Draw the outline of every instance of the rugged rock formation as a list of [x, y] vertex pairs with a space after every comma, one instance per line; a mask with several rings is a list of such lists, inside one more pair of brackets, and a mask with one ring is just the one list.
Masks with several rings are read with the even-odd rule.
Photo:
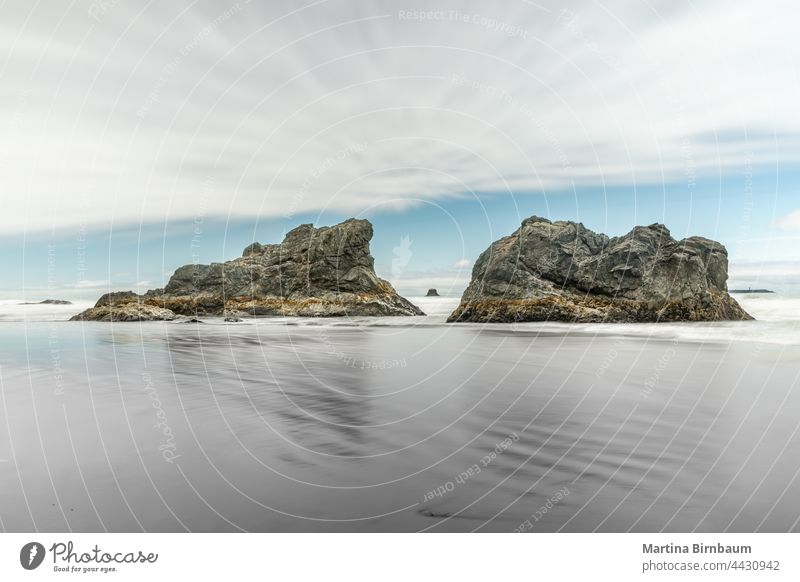
[[429, 297], [438, 297], [440, 296], [437, 290], [438, 289], [432, 288], [428, 290], [426, 296]]
[[373, 232], [371, 222], [364, 220], [351, 219], [335, 226], [316, 228], [307, 223], [288, 232], [282, 244], [267, 244], [253, 243], [244, 249], [243, 256], [227, 262], [208, 265], [187, 265], [177, 269], [164, 289], [151, 290], [141, 296], [129, 291], [103, 295], [94, 307], [74, 317], [80, 320], [102, 320], [130, 318], [145, 319], [171, 319], [178, 315], [196, 316], [209, 315], [223, 316], [229, 321], [236, 321], [243, 316], [369, 316], [424, 315], [418, 308], [396, 293], [389, 283], [377, 277], [369, 247]]
[[727, 292], [727, 251], [721, 244], [701, 237], [691, 237], [677, 242], [663, 224], [635, 228], [624, 236], [611, 238], [588, 230], [581, 224], [563, 221], [554, 222], [535, 216], [525, 220], [516, 232], [493, 243], [478, 259], [473, 269], [471, 281], [458, 307], [447, 321], [509, 322], [517, 321], [628, 322], [745, 320], [751, 318]]

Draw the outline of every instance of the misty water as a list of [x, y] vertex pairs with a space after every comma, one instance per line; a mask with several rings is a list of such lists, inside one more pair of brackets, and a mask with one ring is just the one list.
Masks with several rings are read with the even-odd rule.
[[709, 324], [613, 325], [522, 324], [516, 325], [445, 324], [453, 299], [417, 299], [429, 317], [318, 320], [273, 318], [231, 324], [210, 317], [203, 323], [108, 323], [64, 321], [78, 306], [37, 308], [4, 304], [0, 312], [0, 526], [7, 531], [714, 531], [797, 531], [800, 517], [800, 389], [800, 328], [798, 300], [754, 295], [739, 300], [762, 321]]

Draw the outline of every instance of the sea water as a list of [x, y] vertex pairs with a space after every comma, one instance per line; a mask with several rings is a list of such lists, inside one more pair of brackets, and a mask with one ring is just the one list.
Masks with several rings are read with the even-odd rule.
[[411, 298], [430, 315], [416, 318], [260, 319], [231, 324], [212, 317], [201, 323], [157, 322], [111, 323], [65, 321], [86, 306], [22, 306], [7, 300], [0, 307], [0, 528], [14, 531], [800, 531], [800, 389], [800, 298], [749, 295], [736, 297], [760, 321], [694, 324], [573, 325], [560, 323], [492, 324], [445, 324], [457, 299]]

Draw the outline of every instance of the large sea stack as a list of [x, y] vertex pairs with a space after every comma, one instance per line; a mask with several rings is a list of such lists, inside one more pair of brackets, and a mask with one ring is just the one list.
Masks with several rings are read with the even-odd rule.
[[281, 244], [266, 244], [254, 243], [245, 248], [242, 256], [227, 262], [208, 265], [187, 265], [177, 269], [164, 289], [151, 290], [141, 296], [129, 291], [103, 295], [94, 307], [77, 315], [72, 319], [109, 321], [170, 320], [178, 315], [195, 316], [226, 316], [230, 321], [242, 316], [308, 316], [313, 317], [423, 315], [419, 308], [397, 294], [390, 284], [376, 275], [369, 245], [374, 230], [368, 220], [350, 219], [336, 226], [316, 228], [309, 224], [299, 226], [288, 233]]
[[552, 221], [534, 216], [525, 220], [516, 232], [493, 243], [479, 258], [474, 266], [471, 281], [458, 307], [447, 321], [498, 322], [534, 321], [611, 322], [707, 321], [752, 319], [727, 292], [728, 262], [727, 251], [720, 243], [701, 237], [691, 237], [677, 242], [664, 225], [638, 226], [624, 236], [610, 238], [570, 221]]

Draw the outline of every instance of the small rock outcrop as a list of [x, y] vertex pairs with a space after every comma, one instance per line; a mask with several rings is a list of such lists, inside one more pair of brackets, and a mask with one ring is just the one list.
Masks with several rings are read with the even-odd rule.
[[311, 317], [424, 315], [420, 309], [396, 293], [391, 284], [376, 275], [369, 245], [374, 230], [368, 220], [350, 219], [336, 226], [316, 228], [309, 224], [299, 226], [288, 233], [281, 244], [254, 243], [245, 248], [242, 256], [227, 262], [208, 265], [187, 265], [177, 269], [165, 287], [139, 295], [131, 291], [106, 294], [91, 308], [72, 318], [78, 320], [174, 319], [176, 315], [195, 316], [224, 316], [227, 321], [238, 321], [241, 316], [307, 316]]
[[115, 321], [127, 322], [136, 321], [153, 321], [157, 320], [170, 321], [175, 319], [176, 315], [173, 311], [154, 305], [143, 303], [136, 300], [131, 300], [114, 303], [96, 304], [96, 306], [72, 317], [72, 321], [102, 321], [106, 322]]
[[440, 296], [436, 288], [432, 288], [427, 291], [426, 296], [427, 297], [438, 297]]
[[67, 300], [53, 299], [47, 299], [37, 302], [24, 302], [19, 305], [32, 305], [36, 304], [41, 305], [70, 305], [73, 303]]
[[613, 322], [700, 321], [739, 320], [752, 319], [727, 292], [728, 262], [727, 251], [720, 243], [701, 237], [692, 237], [679, 241], [672, 238], [668, 229], [662, 224], [636, 227], [626, 235], [612, 238], [589, 230], [579, 223], [549, 220], [535, 216], [525, 220], [516, 232], [495, 242], [482, 254], [474, 265], [471, 281], [458, 307], [447, 321], [500, 322], [532, 321]]
[[240, 313], [232, 311], [225, 311], [223, 315], [225, 322], [230, 322], [234, 323], [242, 321], [242, 316]]

